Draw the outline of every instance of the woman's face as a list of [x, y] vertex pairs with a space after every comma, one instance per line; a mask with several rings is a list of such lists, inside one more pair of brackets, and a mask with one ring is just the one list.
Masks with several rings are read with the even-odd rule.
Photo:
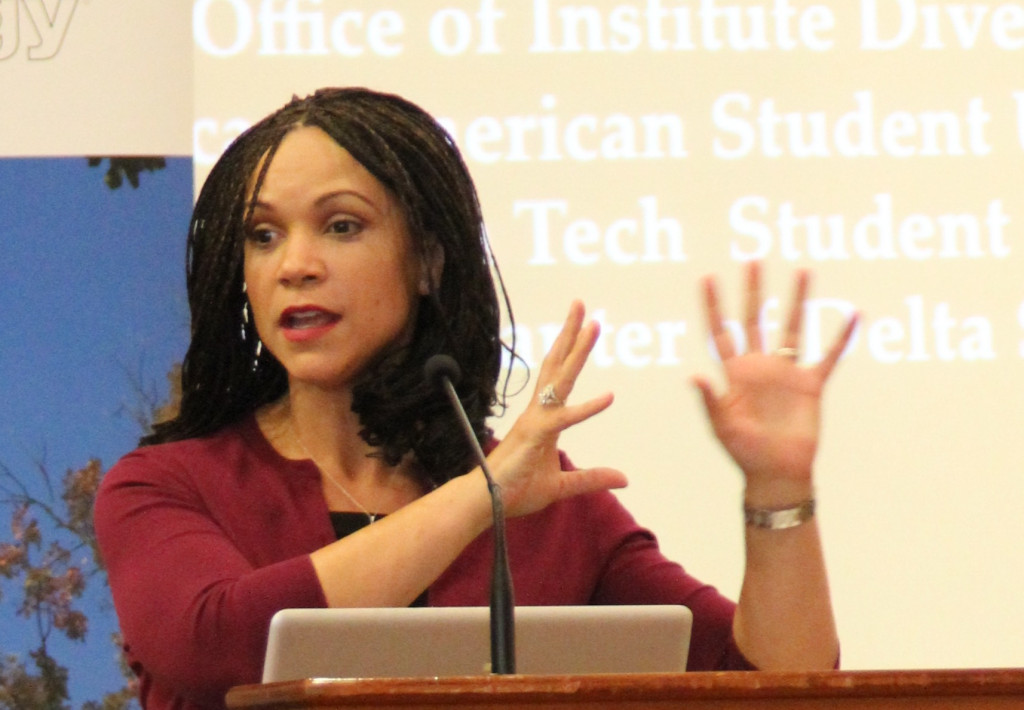
[[429, 280], [420, 260], [415, 256], [403, 213], [391, 194], [363, 166], [319, 128], [297, 127], [287, 134], [274, 155], [257, 198], [244, 247], [244, 276], [257, 330], [262, 341], [289, 373], [290, 380], [305, 382], [328, 388], [347, 387], [369, 363], [390, 347], [406, 342], [411, 332], [418, 296], [428, 292]]

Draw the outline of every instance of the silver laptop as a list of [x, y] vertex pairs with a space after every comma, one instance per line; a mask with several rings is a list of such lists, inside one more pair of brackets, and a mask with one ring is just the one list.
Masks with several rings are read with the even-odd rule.
[[[416, 608], [295, 609], [280, 610], [271, 621], [262, 679], [264, 683], [309, 678], [375, 678], [464, 676], [490, 673], [490, 640], [489, 609], [485, 607], [420, 607]], [[641, 605], [637, 606], [523, 606], [515, 608], [516, 673], [523, 674], [554, 674], [684, 672], [692, 627], [692, 614], [687, 607], [671, 605]]]

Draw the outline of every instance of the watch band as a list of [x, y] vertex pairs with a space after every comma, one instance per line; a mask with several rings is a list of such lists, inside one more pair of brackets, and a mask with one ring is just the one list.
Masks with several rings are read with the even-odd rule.
[[811, 498], [791, 507], [780, 509], [766, 509], [744, 506], [744, 515], [745, 523], [749, 526], [761, 529], [772, 530], [786, 529], [798, 526], [814, 517], [816, 504], [815, 499]]

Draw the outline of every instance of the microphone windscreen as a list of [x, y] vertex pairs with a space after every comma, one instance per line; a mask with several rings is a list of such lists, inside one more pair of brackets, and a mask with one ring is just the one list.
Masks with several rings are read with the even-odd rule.
[[451, 382], [453, 386], [458, 384], [461, 378], [461, 369], [455, 359], [448, 355], [444, 354], [437, 354], [430, 357], [426, 362], [424, 366], [424, 373], [427, 381], [440, 388], [443, 382], [443, 378], [447, 377]]

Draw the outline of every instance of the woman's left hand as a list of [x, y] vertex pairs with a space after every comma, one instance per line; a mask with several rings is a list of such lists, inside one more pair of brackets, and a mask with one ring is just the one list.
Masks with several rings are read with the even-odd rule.
[[752, 262], [747, 271], [744, 328], [747, 344], [746, 352], [741, 354], [738, 345], [724, 325], [716, 287], [712, 278], [704, 279], [703, 285], [708, 324], [715, 348], [722, 362], [728, 389], [721, 395], [716, 394], [707, 379], [697, 376], [693, 381], [700, 391], [715, 434], [746, 476], [748, 502], [764, 505], [791, 503], [809, 492], [814, 458], [819, 440], [821, 398], [824, 385], [851, 337], [857, 321], [856, 316], [851, 317], [822, 360], [814, 365], [802, 366], [798, 363], [802, 313], [810, 279], [806, 271], [798, 272], [795, 281], [795, 293], [781, 341], [775, 351], [765, 352], [759, 316], [761, 308], [760, 266]]

